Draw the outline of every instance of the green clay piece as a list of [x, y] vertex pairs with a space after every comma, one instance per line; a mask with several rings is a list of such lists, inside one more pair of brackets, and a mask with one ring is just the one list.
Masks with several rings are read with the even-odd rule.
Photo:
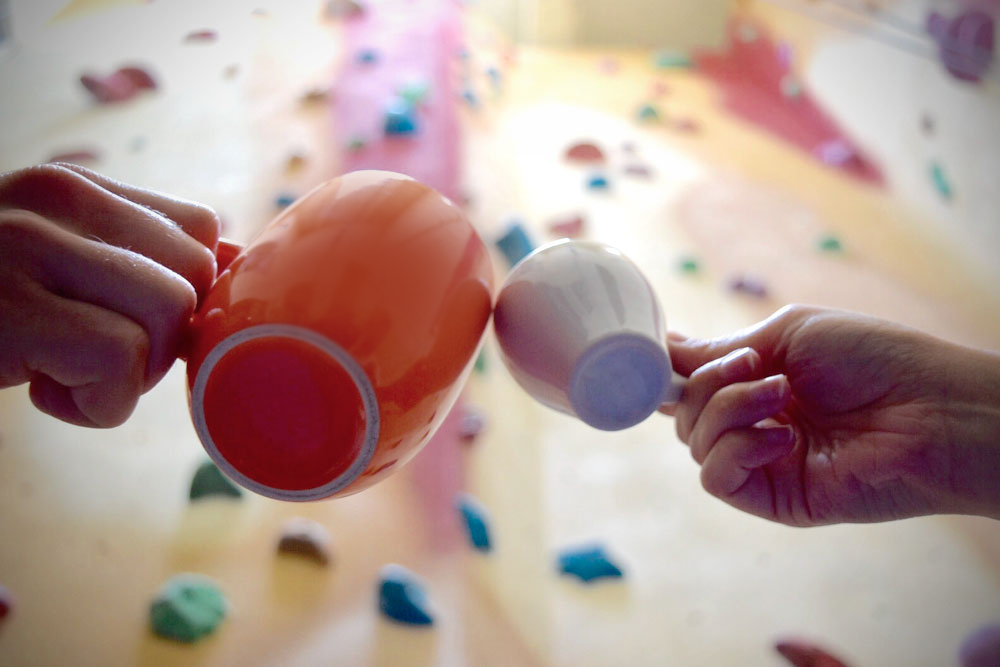
[[831, 235], [823, 237], [819, 242], [818, 246], [821, 251], [835, 253], [842, 252], [843, 248], [842, 244], [839, 239]]
[[686, 68], [690, 68], [694, 65], [691, 59], [687, 54], [677, 52], [666, 51], [655, 54], [654, 59], [654, 65], [658, 68], [663, 69]]
[[406, 83], [401, 86], [398, 92], [399, 97], [405, 100], [412, 106], [418, 106], [425, 101], [429, 93], [429, 84], [423, 80], [414, 80]]
[[639, 120], [649, 122], [658, 121], [660, 117], [658, 110], [653, 105], [645, 104], [640, 107], [637, 113]]
[[693, 258], [687, 257], [680, 260], [679, 267], [681, 272], [687, 274], [697, 274], [700, 270], [700, 266], [697, 260]]
[[487, 364], [485, 352], [481, 352], [476, 359], [474, 366], [474, 370], [476, 373], [481, 375], [486, 373], [487, 369]]
[[212, 580], [201, 575], [182, 573], [174, 576], [166, 582], [150, 605], [150, 621], [153, 632], [164, 638], [182, 642], [195, 642], [212, 633], [225, 617], [227, 609], [227, 602], [223, 594]]
[[242, 497], [242, 491], [227, 478], [222, 473], [212, 461], [206, 461], [199, 466], [192, 479], [189, 495], [190, 500], [194, 501], [209, 496], [222, 496], [236, 498]]
[[348, 149], [353, 152], [356, 152], [362, 150], [366, 147], [367, 143], [364, 138], [358, 137], [353, 137], [348, 144]]
[[946, 200], [950, 200], [954, 197], [954, 192], [951, 184], [941, 164], [937, 162], [933, 162], [931, 166], [931, 176], [933, 184], [940, 196]]

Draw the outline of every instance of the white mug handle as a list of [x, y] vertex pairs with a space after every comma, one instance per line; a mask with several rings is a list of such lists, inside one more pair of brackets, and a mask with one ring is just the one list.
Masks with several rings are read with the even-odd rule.
[[671, 373], [670, 383], [665, 392], [664, 398], [662, 404], [674, 404], [679, 402], [681, 398], [688, 379], [672, 370]]

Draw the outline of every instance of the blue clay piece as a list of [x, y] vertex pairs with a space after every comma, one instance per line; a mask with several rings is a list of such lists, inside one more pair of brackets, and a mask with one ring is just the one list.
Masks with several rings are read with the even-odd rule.
[[275, 203], [276, 207], [281, 209], [286, 208], [293, 204], [296, 198], [292, 195], [287, 193], [282, 193], [277, 195], [275, 199]]
[[485, 553], [490, 552], [492, 548], [490, 536], [488, 515], [484, 507], [472, 496], [465, 494], [460, 494], [457, 500], [456, 505], [462, 518], [470, 542], [477, 551]]
[[503, 76], [501, 70], [495, 66], [491, 66], [486, 69], [486, 74], [495, 90], [499, 92], [502, 87], [503, 81]]
[[593, 190], [606, 190], [610, 188], [610, 182], [604, 174], [596, 173], [589, 176], [586, 184], [588, 189]]
[[478, 109], [480, 105], [478, 97], [475, 92], [475, 91], [470, 88], [466, 88], [462, 93], [462, 98], [471, 109]]
[[951, 200], [954, 195], [954, 191], [950, 181], [942, 165], [936, 161], [931, 164], [930, 172], [933, 185], [935, 189], [942, 198], [946, 200]]
[[535, 250], [535, 245], [520, 222], [515, 221], [511, 223], [505, 234], [496, 241], [496, 245], [506, 258], [508, 262], [512, 267]]
[[374, 49], [369, 48], [358, 51], [356, 58], [359, 63], [364, 64], [375, 64], [378, 60], [378, 53]]
[[432, 625], [434, 620], [422, 580], [409, 570], [397, 564], [389, 564], [382, 568], [379, 575], [379, 610], [388, 619], [408, 625], [427, 626]]
[[558, 566], [561, 573], [578, 577], [582, 582], [587, 583], [604, 578], [623, 578], [623, 572], [615, 563], [611, 561], [602, 544], [593, 544], [565, 549], [558, 555]]
[[386, 135], [391, 135], [404, 136], [411, 135], [417, 132], [418, 126], [415, 109], [412, 105], [401, 99], [396, 99], [391, 102], [386, 110], [384, 125], [384, 130]]

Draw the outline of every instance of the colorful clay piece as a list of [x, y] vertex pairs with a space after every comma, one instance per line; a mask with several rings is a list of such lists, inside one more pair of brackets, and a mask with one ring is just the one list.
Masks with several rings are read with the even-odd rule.
[[747, 295], [762, 299], [767, 297], [769, 293], [765, 284], [757, 278], [747, 275], [738, 275], [730, 278], [727, 283], [727, 286], [730, 291]]
[[73, 151], [68, 151], [55, 154], [50, 157], [47, 162], [52, 163], [59, 162], [86, 165], [95, 162], [100, 159], [100, 152], [92, 149], [81, 149]]
[[495, 66], [489, 66], [486, 70], [486, 76], [490, 81], [494, 91], [498, 93], [501, 92], [503, 85], [503, 75], [500, 69]]
[[652, 169], [647, 165], [639, 163], [632, 163], [625, 166], [624, 171], [626, 175], [642, 178], [650, 178], [653, 174]]
[[409, 625], [422, 626], [429, 626], [435, 623], [423, 581], [408, 569], [396, 564], [388, 564], [380, 570], [378, 584], [378, 606], [381, 613], [390, 620]]
[[515, 265], [532, 252], [534, 251], [535, 245], [522, 224], [515, 220], [510, 222], [506, 231], [495, 243], [498, 248], [504, 255], [511, 267]]
[[167, 639], [190, 643], [195, 642], [212, 633], [226, 616], [228, 604], [224, 596], [213, 580], [201, 575], [185, 573], [176, 575], [166, 582], [152, 602], [150, 608], [150, 621], [152, 629], [156, 634]]
[[458, 428], [458, 434], [459, 438], [463, 443], [470, 444], [478, 437], [485, 428], [486, 424], [486, 418], [482, 411], [474, 407], [466, 405], [463, 409]]
[[474, 366], [474, 372], [480, 375], [484, 375], [487, 371], [487, 361], [485, 351], [481, 351], [477, 357]]
[[300, 96], [299, 101], [304, 105], [309, 105], [320, 104], [328, 102], [332, 95], [332, 89], [329, 87], [315, 87], [306, 91]]
[[623, 578], [622, 569], [612, 561], [606, 551], [604, 546], [600, 544], [594, 544], [564, 549], [557, 557], [558, 568], [561, 573], [576, 577], [585, 583], [607, 578]]
[[98, 103], [103, 104], [126, 101], [134, 97], [144, 90], [155, 90], [158, 86], [153, 76], [146, 69], [136, 66], [127, 66], [118, 69], [109, 75], [103, 77], [92, 73], [84, 73], [80, 78], [81, 83]]
[[816, 156], [826, 165], [834, 167], [843, 167], [858, 157], [856, 151], [844, 140], [840, 138], [836, 138], [824, 142], [817, 147], [815, 151]]
[[205, 461], [198, 468], [193, 476], [189, 493], [189, 500], [195, 501], [205, 497], [218, 496], [237, 498], [242, 497], [242, 490], [232, 482], [210, 461]]
[[489, 553], [492, 549], [489, 525], [489, 515], [480, 502], [468, 494], [460, 494], [456, 501], [456, 506], [459, 512], [469, 540], [473, 548], [482, 553]]
[[277, 546], [278, 553], [292, 555], [304, 558], [322, 566], [327, 566], [331, 559], [331, 548], [332, 538], [326, 527], [316, 521], [300, 517], [294, 517], [285, 522]]
[[275, 201], [275, 207], [281, 209], [286, 208], [290, 206], [295, 202], [296, 198], [295, 196], [289, 193], [281, 193], [276, 196]]
[[147, 137], [140, 135], [133, 138], [129, 144], [129, 151], [134, 153], [143, 151], [148, 143]]
[[416, 107], [424, 103], [429, 95], [430, 85], [425, 79], [418, 79], [405, 82], [400, 88], [398, 92], [399, 97], [404, 100], [412, 106]]
[[637, 111], [637, 117], [640, 121], [647, 122], [654, 122], [660, 120], [660, 113], [652, 104], [643, 104]]
[[946, 200], [951, 200], [954, 195], [954, 191], [950, 181], [941, 164], [935, 161], [931, 164], [930, 173], [933, 185], [935, 189], [942, 198]]
[[334, 18], [351, 18], [358, 17], [364, 14], [365, 10], [364, 6], [356, 0], [327, 0], [325, 7], [325, 13], [327, 17]]
[[471, 87], [466, 87], [462, 92], [461, 96], [463, 100], [471, 109], [475, 110], [479, 108], [480, 106], [479, 98], [475, 92]]
[[586, 183], [586, 187], [590, 190], [608, 190], [610, 187], [610, 181], [603, 173], [595, 173], [588, 176]]
[[219, 36], [216, 30], [204, 29], [190, 32], [185, 36], [183, 41], [186, 43], [197, 43], [202, 44], [215, 42]]
[[801, 83], [797, 77], [790, 74], [785, 74], [780, 81], [780, 87], [782, 95], [787, 99], [794, 100], [801, 98], [803, 93], [803, 88]]
[[959, 652], [959, 667], [995, 667], [1000, 666], [1000, 622], [980, 627], [968, 635], [962, 642]]
[[568, 148], [565, 154], [566, 159], [572, 162], [585, 163], [601, 163], [605, 162], [606, 158], [602, 150], [596, 144], [589, 142], [580, 142], [572, 145]]
[[223, 79], [230, 80], [236, 78], [240, 71], [240, 64], [230, 64], [225, 67], [222, 72]]
[[365, 48], [358, 52], [356, 56], [356, 61], [361, 64], [365, 65], [369, 65], [377, 63], [379, 59], [379, 54], [375, 49], [369, 48]]
[[701, 126], [699, 122], [691, 118], [683, 118], [676, 121], [673, 125], [673, 129], [683, 134], [696, 134], [701, 131]]
[[306, 153], [300, 151], [290, 153], [286, 161], [286, 169], [289, 171], [297, 171], [304, 167], [307, 161]]
[[650, 92], [653, 97], [662, 97], [670, 92], [670, 87], [667, 83], [663, 81], [657, 80], [651, 85]]
[[950, 19], [936, 12], [929, 14], [927, 20], [927, 31], [937, 41], [941, 60], [948, 72], [957, 79], [978, 84], [993, 64], [995, 48], [995, 25], [993, 17], [979, 9], [971, 9], [963, 12]]
[[690, 275], [697, 274], [700, 270], [700, 265], [696, 258], [690, 257], [682, 257], [678, 264], [678, 268], [682, 273]]
[[777, 44], [776, 53], [779, 64], [786, 69], [789, 69], [792, 65], [794, 61], [794, 49], [790, 43], [785, 41], [781, 41]]
[[14, 606], [14, 602], [13, 597], [7, 588], [1, 585], [0, 586], [0, 626], [1, 628], [4, 622], [12, 613]]
[[364, 138], [356, 136], [351, 139], [348, 144], [347, 148], [352, 152], [357, 152], [363, 150], [367, 146], [367, 142]]
[[694, 65], [690, 56], [679, 52], [667, 51], [663, 51], [654, 55], [654, 65], [659, 69], [690, 68]]
[[384, 131], [387, 136], [408, 136], [416, 133], [418, 129], [418, 125], [415, 108], [404, 100], [400, 99], [395, 99], [386, 108], [384, 124]]
[[759, 32], [753, 25], [747, 24], [741, 24], [738, 29], [739, 40], [745, 44], [755, 42], [759, 37]]
[[922, 132], [926, 135], [929, 136], [933, 135], [935, 130], [936, 125], [933, 117], [927, 113], [921, 114], [921, 121], [920, 123]]
[[848, 667], [846, 663], [824, 649], [810, 642], [795, 639], [778, 641], [775, 646], [776, 651], [794, 667]]
[[838, 253], [843, 251], [843, 246], [840, 240], [836, 237], [832, 235], [827, 235], [819, 239], [818, 246], [821, 251], [832, 253]]
[[549, 233], [558, 238], [576, 238], [581, 234], [585, 225], [585, 219], [580, 215], [574, 215], [569, 217], [553, 220], [548, 226]]

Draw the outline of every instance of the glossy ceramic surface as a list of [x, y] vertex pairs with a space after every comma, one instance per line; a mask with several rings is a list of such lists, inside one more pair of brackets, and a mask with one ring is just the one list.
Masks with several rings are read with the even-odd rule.
[[592, 242], [564, 240], [542, 247], [519, 263], [509, 274], [498, 297], [494, 323], [505, 364], [521, 386], [543, 404], [579, 418], [598, 429], [617, 430], [637, 424], [649, 416], [662, 403], [679, 397], [681, 379], [673, 376], [665, 344], [665, 321], [655, 293], [637, 266], [612, 247]]
[[357, 492], [389, 474], [422, 448], [450, 409], [469, 371], [491, 313], [492, 269], [487, 249], [460, 210], [436, 192], [404, 176], [385, 172], [356, 172], [323, 184], [287, 209], [227, 265], [195, 316], [188, 366], [188, 383], [193, 420], [208, 453], [227, 474], [254, 491], [285, 500], [309, 500]]

